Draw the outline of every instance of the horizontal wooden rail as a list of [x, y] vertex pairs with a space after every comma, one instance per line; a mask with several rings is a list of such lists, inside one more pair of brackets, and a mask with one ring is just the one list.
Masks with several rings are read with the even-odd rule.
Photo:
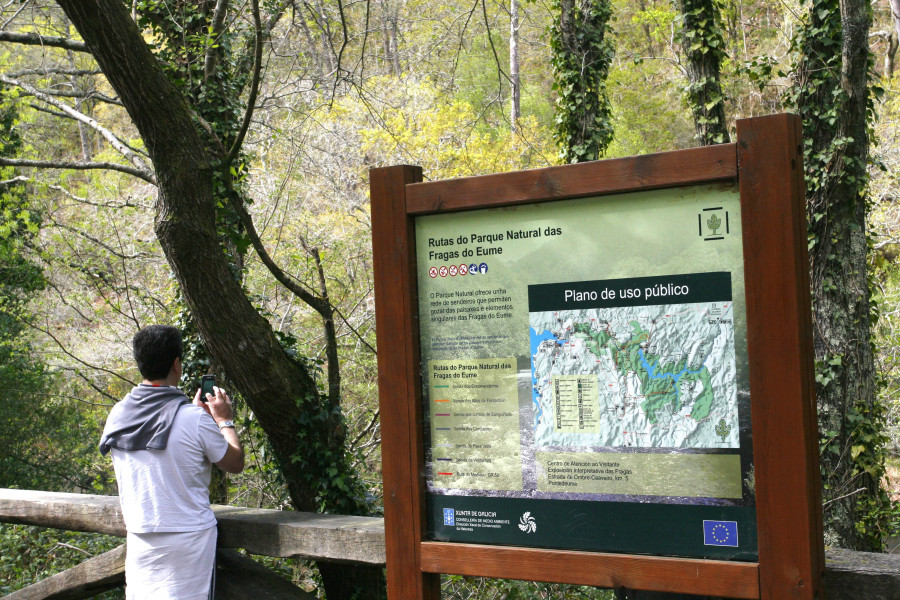
[[37, 583], [4, 596], [2, 600], [74, 600], [93, 597], [98, 594], [124, 585], [125, 546], [121, 545], [110, 551], [89, 559], [66, 571], [49, 577]]
[[[317, 560], [374, 565], [385, 564], [383, 522], [381, 518], [318, 514], [221, 506], [213, 506], [219, 522], [220, 546], [226, 548], [243, 548], [254, 554], [281, 557], [301, 557]], [[125, 532], [117, 497], [5, 489], [0, 488], [0, 522], [15, 523], [124, 536]], [[829, 600], [895, 600], [900, 597], [900, 555], [865, 553], [834, 549], [826, 551], [825, 589]], [[429, 543], [429, 549], [439, 545]]]
[[476, 201], [480, 208], [502, 206], [531, 198], [558, 199], [619, 193], [678, 185], [682, 186], [734, 179], [738, 176], [736, 144], [720, 145], [632, 157], [542, 168], [511, 173], [486, 175], [431, 182], [412, 183], [406, 187], [407, 208], [410, 215], [427, 214], [439, 211], [466, 210]]
[[[253, 554], [277, 557], [303, 557], [316, 560], [374, 565], [383, 565], [385, 561], [383, 519], [377, 518], [244, 508], [213, 505], [218, 520], [220, 548], [243, 548]], [[118, 497], [8, 489], [0, 489], [0, 522], [18, 523], [69, 530], [94, 532], [123, 537], [125, 533]]]

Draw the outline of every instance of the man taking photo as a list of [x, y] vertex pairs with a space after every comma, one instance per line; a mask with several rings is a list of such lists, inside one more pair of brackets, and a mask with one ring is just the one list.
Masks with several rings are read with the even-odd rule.
[[240, 473], [244, 467], [244, 452], [234, 427], [231, 401], [223, 389], [217, 387], [203, 399], [199, 389], [192, 402], [176, 387], [182, 375], [182, 338], [178, 328], [153, 324], [137, 332], [133, 339], [134, 358], [144, 380], [111, 409], [100, 443], [101, 454], [111, 452], [127, 534], [126, 571], [126, 600], [205, 600], [213, 598], [217, 531], [215, 516], [210, 507], [208, 487], [213, 463], [228, 473]]

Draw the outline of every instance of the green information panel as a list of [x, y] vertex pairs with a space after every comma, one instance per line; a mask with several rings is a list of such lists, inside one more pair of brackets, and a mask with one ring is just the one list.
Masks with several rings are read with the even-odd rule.
[[737, 187], [707, 185], [416, 217], [415, 225], [422, 368], [426, 422], [426, 473], [429, 538], [436, 540], [745, 560], [757, 560], [740, 206]]

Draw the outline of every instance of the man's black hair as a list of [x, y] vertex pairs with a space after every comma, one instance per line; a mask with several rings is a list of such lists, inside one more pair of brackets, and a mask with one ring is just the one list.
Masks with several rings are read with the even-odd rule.
[[182, 337], [180, 330], [174, 327], [166, 325], [150, 325], [137, 332], [133, 338], [133, 354], [141, 375], [147, 380], [151, 381], [165, 379], [168, 375], [176, 358], [181, 358], [183, 350]]

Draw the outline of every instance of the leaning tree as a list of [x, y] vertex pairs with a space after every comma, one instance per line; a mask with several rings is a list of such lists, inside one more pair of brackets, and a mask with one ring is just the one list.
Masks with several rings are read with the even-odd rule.
[[[128, 162], [100, 162], [84, 154], [76, 160], [3, 160], [21, 167], [103, 168], [127, 173], [157, 187], [155, 233], [210, 355], [245, 400], [265, 432], [285, 480], [293, 506], [299, 510], [358, 514], [368, 511], [362, 484], [347, 460], [345, 420], [342, 413], [334, 309], [328, 297], [324, 275], [313, 292], [288, 276], [266, 252], [246, 206], [251, 202], [242, 177], [246, 159], [242, 151], [259, 90], [265, 42], [293, 4], [289, 1], [267, 3], [263, 11], [257, 1], [238, 5], [225, 0], [193, 2], [179, 0], [136, 2], [130, 7], [119, 0], [63, 0], [58, 3], [83, 40], [29, 33], [0, 32], [0, 41], [59, 48], [69, 53], [90, 53], [140, 135], [147, 153], [121, 139], [76, 107], [10, 76], [0, 76], [1, 81], [44, 103], [53, 114], [65, 116], [97, 132]], [[273, 277], [321, 315], [327, 347], [327, 386], [323, 392], [313, 365], [285, 349], [270, 324], [246, 296], [235, 268], [246, 245], [252, 245]], [[319, 564], [328, 598], [377, 597], [383, 593], [382, 570]]]

